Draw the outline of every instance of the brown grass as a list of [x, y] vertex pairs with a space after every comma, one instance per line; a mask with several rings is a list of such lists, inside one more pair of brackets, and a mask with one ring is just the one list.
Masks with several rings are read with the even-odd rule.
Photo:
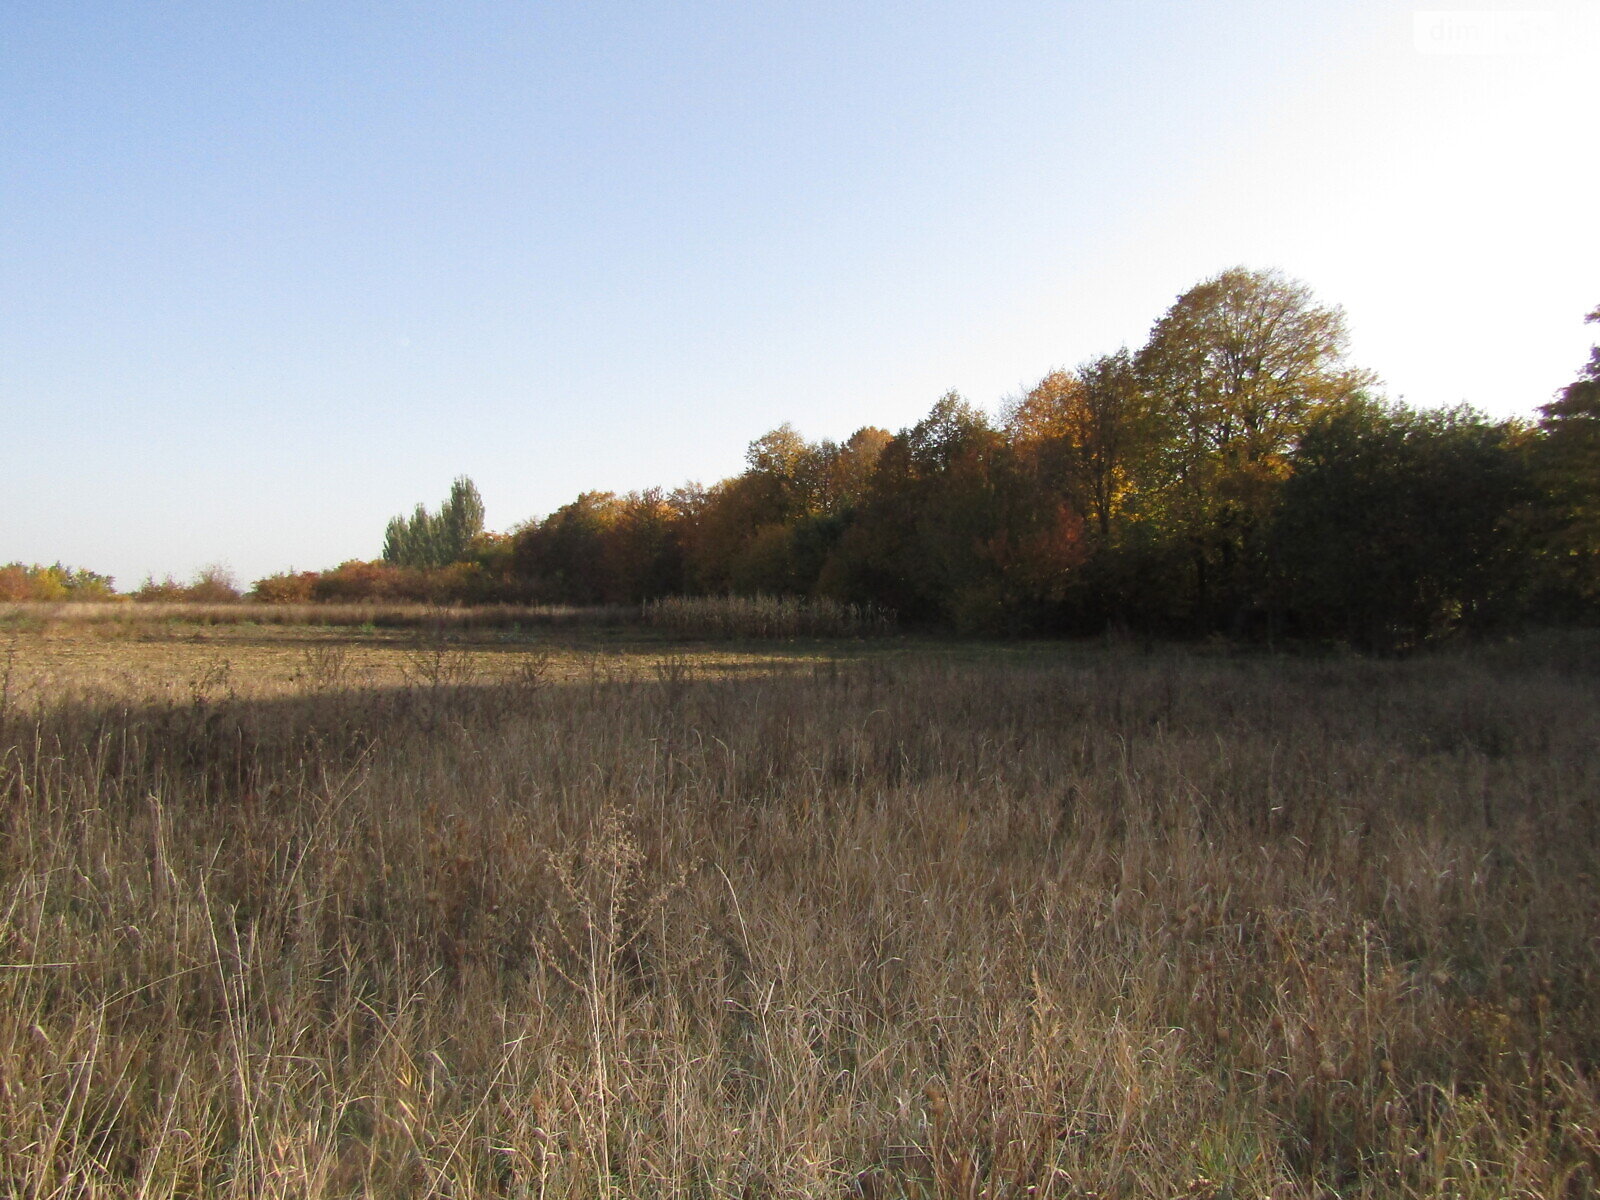
[[459, 634], [488, 630], [592, 630], [598, 626], [645, 628], [675, 637], [702, 640], [790, 640], [798, 638], [851, 638], [888, 636], [896, 630], [894, 614], [873, 605], [857, 606], [830, 600], [760, 596], [668, 597], [640, 605], [615, 604], [590, 606], [489, 604], [462, 606], [405, 602], [317, 603], [203, 602], [177, 600], [134, 601], [129, 598], [99, 602], [0, 602], [0, 627], [26, 625], [35, 628], [109, 626], [146, 634], [170, 626], [358, 627], [367, 630], [444, 630]]
[[171, 617], [155, 621], [77, 620], [67, 611], [44, 620], [0, 622], [0, 673], [9, 672], [11, 704], [29, 707], [85, 692], [104, 698], [112, 694], [129, 701], [284, 697], [331, 690], [403, 687], [415, 682], [494, 683], [524, 676], [532, 663], [551, 681], [647, 674], [674, 663], [713, 675], [780, 669], [827, 658], [834, 650], [823, 644], [774, 646], [758, 641], [742, 645], [652, 641], [652, 632], [611, 625], [577, 625], [560, 629], [454, 625], [444, 622], [408, 627], [192, 622]]
[[1065, 648], [1034, 658], [970, 653], [830, 658], [737, 676], [689, 655], [628, 660], [512, 648], [504, 670], [351, 679], [332, 661], [289, 688], [253, 686], [254, 659], [235, 649], [228, 679], [181, 692], [72, 685], [10, 692], [0, 720], [0, 1194], [27, 1196], [1557, 1197], [1594, 1195], [1600, 1163], [1600, 912], [1594, 876], [1600, 839], [1600, 687], [1577, 653], [1476, 655], [1392, 663], [1283, 661]]
[[714, 640], [884, 637], [895, 633], [896, 621], [893, 612], [871, 604], [857, 606], [828, 599], [757, 595], [753, 596], [667, 597], [644, 604], [641, 614], [644, 625], [677, 635]]
[[519, 626], [554, 627], [593, 626], [600, 623], [639, 623], [641, 610], [634, 605], [592, 606], [486, 604], [467, 607], [406, 602], [259, 603], [245, 600], [222, 602], [174, 601], [137, 601], [127, 597], [104, 602], [0, 602], [0, 625], [26, 623], [36, 627], [110, 623], [144, 630], [175, 623], [190, 626], [254, 624], [273, 626], [349, 626], [376, 629], [411, 629], [444, 626], [455, 630], [488, 629]]

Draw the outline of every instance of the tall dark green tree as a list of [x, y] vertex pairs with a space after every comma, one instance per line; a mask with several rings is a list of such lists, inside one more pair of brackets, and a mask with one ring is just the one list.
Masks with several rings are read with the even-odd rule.
[[1494, 422], [1467, 408], [1429, 412], [1357, 399], [1322, 412], [1305, 433], [1272, 530], [1284, 610], [1303, 633], [1336, 638], [1367, 649], [1390, 650], [1412, 647], [1462, 628], [1486, 625], [1511, 614], [1527, 576], [1527, 558], [1516, 515], [1533, 493], [1517, 426]]
[[443, 503], [438, 517], [437, 552], [443, 560], [442, 565], [462, 560], [472, 540], [484, 529], [485, 509], [480, 494], [469, 477], [462, 476], [453, 481], [448, 499]]
[[484, 506], [476, 487], [468, 477], [462, 475], [453, 482], [449, 495], [435, 514], [419, 503], [410, 518], [395, 516], [387, 525], [382, 555], [384, 561], [394, 565], [419, 568], [437, 568], [460, 560], [465, 556], [472, 541], [484, 529]]
[[[1534, 517], [1545, 584], [1556, 609], [1551, 615], [1600, 620], [1600, 501], [1600, 345], [1595, 346], [1577, 379], [1563, 389], [1557, 399], [1541, 408], [1540, 435], [1532, 451], [1542, 497]], [[1586, 320], [1600, 324], [1599, 307]]]

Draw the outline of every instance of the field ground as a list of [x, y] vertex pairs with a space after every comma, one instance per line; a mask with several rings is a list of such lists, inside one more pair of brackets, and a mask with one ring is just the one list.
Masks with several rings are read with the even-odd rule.
[[12, 613], [0, 625], [0, 1191], [18, 1196], [887, 1197], [1580, 1197], [1600, 1190], [1600, 642], [1576, 634], [1387, 663], [1082, 645], [978, 646], [906, 641], [693, 644], [612, 624], [321, 626]]
[[61, 623], [8, 633], [0, 625], [0, 656], [9, 656], [15, 700], [85, 691], [147, 698], [192, 696], [285, 697], [332, 684], [356, 690], [407, 686], [444, 671], [454, 683], [502, 683], [535, 661], [550, 681], [584, 679], [597, 672], [608, 675], [650, 674], [659, 663], [682, 661], [716, 674], [781, 669], [852, 650], [814, 641], [790, 647], [754, 644], [739, 648], [704, 643], [668, 641], [639, 630], [563, 630], [554, 632], [484, 629], [439, 631], [328, 626], [155, 623]]

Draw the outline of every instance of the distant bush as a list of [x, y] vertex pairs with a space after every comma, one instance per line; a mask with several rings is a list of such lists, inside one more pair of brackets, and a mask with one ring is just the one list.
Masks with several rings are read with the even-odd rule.
[[180, 601], [184, 599], [184, 586], [169, 574], [158, 580], [149, 575], [132, 594], [135, 601], [143, 603]]
[[312, 585], [312, 599], [319, 601], [351, 602], [400, 600], [423, 601], [427, 598], [421, 570], [373, 561], [351, 560], [319, 575]]
[[[403, 566], [380, 561], [351, 560], [323, 572], [284, 572], [255, 581], [248, 596], [253, 600], [266, 603], [406, 603], [472, 605], [503, 603], [513, 598], [502, 574], [479, 561], [459, 561], [438, 569]], [[496, 548], [486, 541], [489, 550]], [[170, 598], [187, 598], [180, 594]]]
[[282, 572], [254, 581], [247, 598], [255, 602], [277, 604], [304, 603], [312, 600], [314, 587], [320, 576], [316, 571]]
[[879, 606], [846, 604], [824, 598], [816, 599], [756, 595], [752, 597], [667, 597], [647, 603], [643, 610], [645, 624], [678, 635], [718, 639], [733, 638], [784, 639], [798, 637], [857, 637], [882, 636], [895, 632], [895, 614]]
[[492, 602], [499, 598], [494, 581], [479, 563], [461, 561], [424, 573], [424, 584], [427, 590], [424, 598], [430, 602], [442, 604], [480, 604]]
[[201, 568], [188, 584], [179, 583], [169, 574], [159, 581], [149, 576], [133, 594], [135, 600], [141, 602], [170, 602], [231, 603], [239, 601], [242, 597], [233, 575], [228, 569], [220, 565], [212, 564]]
[[58, 562], [48, 566], [13, 562], [0, 567], [0, 601], [9, 602], [41, 601], [50, 602], [104, 600], [114, 596], [113, 578], [84, 569], [67, 567]]
[[201, 568], [187, 588], [185, 599], [196, 602], [211, 603], [223, 603], [239, 601], [242, 597], [235, 578], [231, 571], [224, 567], [213, 564]]

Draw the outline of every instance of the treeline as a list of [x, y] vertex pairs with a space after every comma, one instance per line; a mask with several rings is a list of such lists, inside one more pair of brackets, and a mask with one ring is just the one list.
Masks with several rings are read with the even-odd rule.
[[867, 425], [842, 442], [806, 440], [787, 423], [750, 443], [743, 473], [714, 485], [630, 493], [586, 492], [549, 515], [501, 535], [483, 531], [483, 504], [469, 479], [458, 479], [437, 513], [423, 507], [389, 522], [382, 560], [258, 580], [250, 595], [261, 601], [392, 601], [635, 604], [679, 596], [807, 597], [896, 613], [901, 623], [985, 634], [1132, 632], [1338, 641], [1373, 649], [1403, 649], [1461, 631], [1594, 619], [1600, 599], [1600, 350], [1536, 421], [1494, 421], [1470, 409], [1420, 410], [1380, 399], [1372, 375], [1347, 364], [1344, 314], [1278, 273], [1232, 269], [1191, 288], [1156, 322], [1146, 343], [1048, 374], [994, 419], [950, 392], [919, 423], [895, 433]]
[[[1420, 410], [1378, 399], [1371, 375], [1347, 364], [1344, 315], [1281, 274], [1234, 269], [1203, 282], [1176, 300], [1138, 351], [1121, 350], [1048, 375], [993, 419], [950, 392], [920, 422], [895, 434], [869, 425], [842, 442], [806, 440], [787, 423], [750, 443], [744, 473], [716, 484], [626, 494], [591, 492], [505, 536], [457, 528], [464, 547], [450, 565], [420, 571], [397, 545], [397, 530], [436, 527], [454, 510], [482, 513], [470, 483], [459, 479], [442, 513], [391, 522], [387, 564], [353, 564], [301, 581], [308, 598], [419, 597], [615, 605], [697, 594], [812, 597], [894, 611], [902, 622], [980, 633], [1082, 633], [1117, 628], [1162, 635], [1206, 634], [1334, 640], [1374, 649], [1406, 648], [1459, 631], [1593, 618], [1600, 587], [1600, 351], [1536, 423], [1492, 420], [1470, 409]], [[286, 579], [256, 585], [264, 597]]]
[[0, 566], [0, 602], [55, 602], [108, 599], [114, 595], [113, 581], [111, 577], [83, 569], [66, 566], [59, 562], [49, 565], [12, 562]]
[[202, 567], [187, 583], [168, 576], [161, 579], [148, 578], [132, 593], [120, 593], [115, 589], [113, 577], [58, 562], [49, 566], [13, 562], [0, 567], [0, 603], [57, 603], [110, 601], [230, 603], [241, 600], [243, 596], [231, 573], [219, 564]]

